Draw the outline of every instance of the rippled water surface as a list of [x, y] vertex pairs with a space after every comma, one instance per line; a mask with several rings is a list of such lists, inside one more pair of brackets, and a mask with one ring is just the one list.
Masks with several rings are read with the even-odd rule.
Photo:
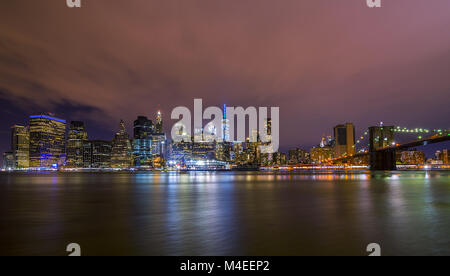
[[383, 255], [450, 255], [450, 172], [397, 172], [377, 173], [363, 172], [345, 173], [333, 172], [314, 174], [281, 174], [257, 172], [219, 172], [163, 173], [50, 173], [34, 174], [24, 173], [0, 173], [0, 255], [66, 255], [65, 247], [74, 242], [81, 245], [83, 255], [368, 255], [365, 251], [367, 244], [375, 242], [381, 244]]

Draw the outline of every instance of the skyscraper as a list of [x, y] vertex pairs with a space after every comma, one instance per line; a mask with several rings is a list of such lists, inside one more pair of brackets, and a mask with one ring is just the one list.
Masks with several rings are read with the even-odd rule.
[[163, 133], [163, 124], [162, 115], [160, 111], [158, 111], [157, 114], [155, 126], [155, 130], [154, 133], [159, 134]]
[[86, 141], [83, 144], [83, 158], [84, 168], [107, 168], [111, 167], [111, 153], [112, 147], [110, 141], [96, 140]]
[[448, 149], [444, 149], [446, 150], [443, 150], [442, 157], [443, 155], [443, 164], [448, 165], [450, 164], [450, 154], [449, 156], [450, 151]]
[[137, 120], [134, 121], [134, 139], [143, 139], [147, 138], [152, 134], [154, 133], [154, 129], [153, 122], [146, 117], [144, 116], [138, 116]]
[[[274, 152], [272, 141], [273, 137], [272, 136], [272, 123], [271, 118], [267, 118], [265, 121], [264, 130], [264, 135], [261, 137], [260, 137], [262, 140], [262, 144], [266, 145], [264, 148], [263, 153], [270, 154]], [[270, 156], [269, 159], [270, 161]]]
[[65, 164], [65, 143], [66, 121], [55, 117], [50, 114], [42, 114], [40, 115], [34, 115], [30, 116], [30, 167], [56, 167]]
[[347, 123], [344, 125], [339, 125], [334, 128], [334, 135], [336, 144], [335, 145], [335, 157], [339, 157], [353, 155], [355, 154], [355, 141], [356, 143], [355, 134], [356, 136], [355, 130], [355, 126], [351, 123]]
[[68, 133], [67, 146], [66, 150], [67, 158], [66, 166], [72, 168], [80, 168], [84, 167], [83, 158], [83, 143], [88, 140], [88, 136], [83, 122], [76, 121], [72, 121], [70, 125]]
[[152, 149], [152, 156], [153, 160], [157, 159], [164, 160], [166, 157], [166, 135], [163, 133], [157, 133], [152, 135], [152, 145], [151, 143]]
[[112, 142], [111, 163], [112, 168], [129, 168], [133, 165], [132, 150], [131, 142], [128, 134], [126, 131], [125, 123], [121, 119], [119, 132], [117, 132]]
[[11, 146], [12, 146], [11, 151], [13, 155], [14, 161], [14, 168], [18, 169], [25, 168], [29, 168], [29, 159], [30, 137], [29, 129], [27, 126], [15, 125], [11, 127], [11, 139], [12, 137]]
[[135, 122], [134, 120], [134, 131], [133, 150], [134, 160], [135, 166], [140, 167], [148, 167], [152, 166], [152, 143], [153, 125], [152, 121], [147, 118], [143, 116], [139, 116]]
[[[226, 142], [232, 142], [230, 139], [230, 127], [229, 125], [230, 123], [227, 117], [227, 110], [226, 112], [227, 107], [226, 104], [224, 104], [223, 109], [223, 119], [222, 124], [223, 130], [222, 128], [223, 141]], [[233, 138], [234, 140], [234, 137]]]

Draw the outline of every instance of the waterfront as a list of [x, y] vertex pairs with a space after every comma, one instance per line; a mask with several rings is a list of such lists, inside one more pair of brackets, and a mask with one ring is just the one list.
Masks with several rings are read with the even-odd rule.
[[148, 172], [125, 173], [0, 173], [0, 255], [67, 255], [64, 248], [74, 242], [81, 245], [83, 255], [366, 255], [366, 245], [373, 242], [381, 244], [383, 255], [450, 255], [450, 171], [371, 172], [353, 171], [349, 172], [291, 173], [259, 172]]

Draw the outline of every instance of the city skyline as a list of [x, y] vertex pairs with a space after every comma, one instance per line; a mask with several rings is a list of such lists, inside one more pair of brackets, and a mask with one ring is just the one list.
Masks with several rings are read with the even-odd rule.
[[[194, 4], [151, 1], [141, 4], [90, 2], [81, 9], [68, 9], [63, 2], [42, 1], [31, 3], [20, 1], [0, 3], [2, 45], [0, 49], [0, 105], [2, 116], [0, 127], [3, 131], [29, 114], [47, 111], [85, 122], [89, 131], [101, 140], [111, 136], [116, 122], [123, 119], [130, 124], [136, 115], [149, 115], [148, 110], [163, 110], [166, 114], [176, 106], [188, 104], [196, 97], [202, 97], [207, 105], [262, 106], [280, 106], [282, 120], [280, 128], [282, 151], [298, 146], [308, 148], [317, 144], [317, 137], [333, 134], [328, 130], [341, 122], [354, 122], [357, 132], [362, 131], [358, 126], [370, 126], [382, 121], [388, 124], [433, 128], [447, 127], [449, 114], [447, 105], [450, 86], [448, 66], [450, 43], [447, 33], [449, 2], [444, 0], [427, 3], [420, 1], [395, 1], [380, 9], [369, 9], [359, 0], [336, 3], [328, 1], [290, 1], [275, 6], [272, 1], [259, 1], [257, 6], [250, 0], [234, 5], [198, 1]], [[1, 132], [0, 150], [8, 149], [8, 134]], [[118, 25], [110, 22], [109, 17], [117, 18]]]
[[[182, 141], [169, 139], [164, 132], [164, 121], [162, 112], [158, 110], [152, 120], [144, 116], [138, 116], [134, 122], [132, 136], [128, 133], [125, 122], [120, 119], [119, 128], [112, 139], [102, 140], [89, 135], [83, 121], [68, 121], [50, 113], [45, 113], [29, 116], [29, 123], [23, 125], [17, 124], [11, 127], [11, 139], [10, 150], [3, 153], [3, 169], [51, 168], [130, 169], [221, 169], [255, 169], [273, 166], [298, 165], [317, 165], [326, 167], [330, 165], [365, 167], [375, 170], [396, 170], [398, 165], [447, 165], [448, 152], [446, 145], [450, 139], [450, 130], [446, 129], [409, 128], [391, 125], [386, 125], [382, 122], [377, 126], [371, 126], [360, 136], [356, 135], [355, 125], [349, 122], [333, 127], [334, 136], [323, 136], [319, 144], [306, 150], [298, 147], [290, 148], [288, 152], [278, 151], [267, 152], [263, 149], [272, 143], [273, 126], [271, 118], [266, 119], [264, 127], [264, 139], [257, 134], [257, 130], [248, 130], [247, 138], [243, 140], [236, 139], [239, 135], [225, 141], [218, 137], [205, 137], [203, 128]], [[229, 129], [229, 123], [234, 120], [224, 115], [220, 128]], [[425, 146], [433, 154], [432, 158], [428, 158], [425, 152], [416, 148]], [[437, 143], [438, 151], [427, 145]], [[414, 138], [405, 141], [405, 137]], [[177, 122], [173, 128], [179, 127]]]

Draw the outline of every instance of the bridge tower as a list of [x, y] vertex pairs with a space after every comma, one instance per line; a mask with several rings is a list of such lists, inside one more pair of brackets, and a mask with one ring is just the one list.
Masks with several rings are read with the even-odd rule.
[[370, 170], [396, 170], [396, 153], [395, 149], [388, 148], [394, 145], [394, 126], [375, 126], [369, 128], [369, 133], [370, 139], [369, 143], [370, 165]]

